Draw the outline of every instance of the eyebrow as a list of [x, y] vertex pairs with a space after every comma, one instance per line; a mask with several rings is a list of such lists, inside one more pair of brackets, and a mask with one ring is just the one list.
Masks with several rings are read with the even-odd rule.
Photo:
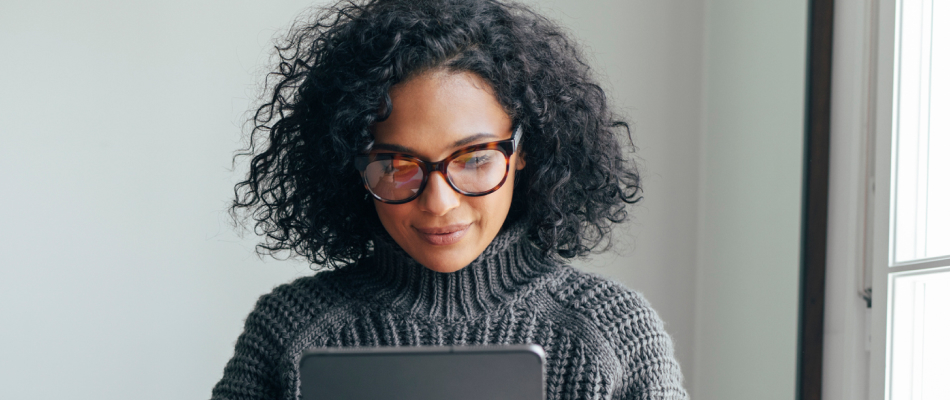
[[[499, 138], [495, 135], [490, 133], [476, 133], [452, 143], [451, 148], [455, 149], [486, 138], [497, 139]], [[414, 150], [404, 146], [396, 144], [380, 143], [377, 142], [372, 145], [373, 150], [385, 150], [410, 154], [417, 154]]]

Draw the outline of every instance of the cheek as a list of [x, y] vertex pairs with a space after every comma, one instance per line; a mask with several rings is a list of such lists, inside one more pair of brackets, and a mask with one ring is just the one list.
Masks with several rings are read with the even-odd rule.
[[471, 203], [471, 207], [477, 210], [480, 215], [484, 225], [500, 228], [506, 218], [512, 202], [513, 194], [513, 180], [511, 175], [509, 178], [499, 190], [489, 195], [475, 198], [470, 198], [475, 201]]
[[374, 201], [376, 212], [381, 222], [390, 233], [400, 230], [401, 221], [407, 221], [409, 210], [408, 204], [395, 204], [397, 205], [383, 203], [378, 201]]

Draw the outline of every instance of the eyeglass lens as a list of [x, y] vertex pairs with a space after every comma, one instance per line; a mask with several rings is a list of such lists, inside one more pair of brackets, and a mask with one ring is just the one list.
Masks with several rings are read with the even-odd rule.
[[[505, 153], [496, 149], [483, 149], [461, 154], [450, 160], [447, 166], [447, 178], [452, 186], [462, 194], [480, 194], [493, 190], [506, 178], [507, 164]], [[364, 179], [372, 193], [385, 200], [398, 201], [414, 197], [421, 187], [424, 177], [424, 166], [417, 160], [395, 156], [391, 158], [371, 159], [364, 172]]]

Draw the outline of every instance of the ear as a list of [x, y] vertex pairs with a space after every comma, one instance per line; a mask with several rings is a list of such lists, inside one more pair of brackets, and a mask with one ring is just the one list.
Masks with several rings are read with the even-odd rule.
[[519, 149], [516, 153], [515, 156], [515, 166], [516, 170], [521, 170], [525, 167], [526, 163], [523, 151]]

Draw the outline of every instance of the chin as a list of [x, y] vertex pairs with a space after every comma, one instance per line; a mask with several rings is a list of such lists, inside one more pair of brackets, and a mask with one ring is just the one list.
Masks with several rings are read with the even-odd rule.
[[433, 271], [441, 273], [452, 273], [462, 269], [468, 265], [457, 265], [447, 264], [445, 265], [441, 264], [437, 264], [432, 266], [426, 264], [422, 264], [427, 268]]
[[427, 268], [436, 272], [445, 273], [450, 273], [455, 272], [462, 269], [466, 267], [470, 264], [472, 259], [462, 265], [454, 260], [446, 262], [445, 260], [434, 260], [431, 262], [420, 263]]
[[452, 273], [467, 267], [479, 254], [464, 256], [466, 255], [452, 254], [455, 252], [432, 250], [426, 251], [422, 251], [430, 257], [424, 257], [414, 258], [427, 268], [436, 272], [445, 273]]

